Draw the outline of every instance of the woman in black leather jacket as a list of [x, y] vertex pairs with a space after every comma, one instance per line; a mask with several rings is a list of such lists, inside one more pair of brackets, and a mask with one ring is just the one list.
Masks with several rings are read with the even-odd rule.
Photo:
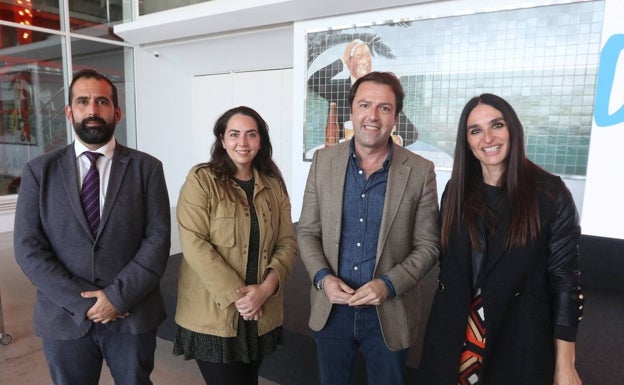
[[464, 108], [459, 123], [452, 175], [442, 196], [441, 209], [441, 229], [442, 251], [440, 262], [439, 286], [435, 295], [426, 332], [420, 371], [421, 385], [477, 384], [482, 385], [580, 385], [581, 381], [574, 366], [576, 331], [582, 315], [583, 299], [580, 286], [578, 243], [580, 232], [577, 213], [571, 194], [560, 178], [545, 171], [527, 159], [525, 154], [523, 128], [513, 108], [503, 98], [490, 94], [484, 94], [470, 100]]

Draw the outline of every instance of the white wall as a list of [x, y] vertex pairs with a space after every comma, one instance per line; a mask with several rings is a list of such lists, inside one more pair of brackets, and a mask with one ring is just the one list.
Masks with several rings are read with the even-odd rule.
[[605, 3], [605, 15], [602, 34], [601, 58], [596, 91], [595, 117], [592, 128], [587, 174], [586, 196], [582, 219], [583, 234], [613, 238], [624, 239], [624, 227], [623, 223], [624, 213], [624, 169], [619, 158], [624, 140], [624, 57], [624, 26], [621, 19], [624, 15], [624, 4], [620, 1], [610, 0]]
[[0, 196], [0, 233], [10, 232], [13, 231], [13, 226], [15, 215], [16, 195], [7, 195], [3, 196]]

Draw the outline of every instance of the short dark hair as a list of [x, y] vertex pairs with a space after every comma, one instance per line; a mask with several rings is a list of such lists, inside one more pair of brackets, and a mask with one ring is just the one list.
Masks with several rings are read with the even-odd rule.
[[396, 101], [396, 105], [395, 118], [402, 111], [404, 98], [405, 94], [402, 86], [397, 76], [391, 72], [384, 72], [374, 71], [359, 78], [351, 87], [349, 95], [349, 104], [352, 110], [355, 95], [360, 85], [368, 80], [376, 83], [388, 85], [393, 90]]
[[93, 78], [104, 81], [109, 84], [112, 90], [112, 99], [113, 105], [116, 109], [118, 106], [118, 95], [116, 86], [112, 83], [110, 79], [104, 75], [99, 73], [92, 69], [84, 69], [75, 73], [69, 88], [69, 105], [71, 106], [73, 98], [73, 87], [76, 81], [82, 78], [88, 79]]

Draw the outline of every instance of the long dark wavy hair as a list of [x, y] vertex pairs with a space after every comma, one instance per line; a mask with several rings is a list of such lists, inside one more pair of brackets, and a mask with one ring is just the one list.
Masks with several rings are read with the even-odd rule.
[[216, 121], [213, 131], [215, 139], [211, 149], [211, 160], [203, 165], [211, 168], [211, 169], [219, 179], [223, 180], [228, 196], [234, 200], [239, 199], [233, 190], [230, 182], [234, 176], [237, 170], [236, 166], [231, 159], [226, 150], [223, 146], [222, 142], [229, 120], [235, 115], [239, 114], [250, 117], [256, 122], [257, 128], [261, 139], [260, 148], [251, 165], [261, 174], [278, 179], [281, 186], [287, 194], [286, 186], [281, 172], [278, 167], [272, 159], [272, 147], [269, 136], [268, 126], [264, 119], [252, 108], [245, 106], [239, 106], [230, 109], [223, 113]]
[[469, 100], [462, 111], [458, 127], [452, 172], [442, 204], [444, 208], [441, 219], [441, 237], [443, 250], [447, 248], [454, 224], [458, 229], [463, 222], [468, 228], [472, 247], [480, 250], [478, 223], [480, 216], [492, 224], [496, 214], [489, 209], [483, 197], [483, 177], [481, 165], [470, 149], [467, 139], [467, 123], [469, 115], [478, 104], [488, 105], [501, 112], [509, 132], [509, 152], [504, 162], [505, 168], [499, 183], [506, 195], [510, 210], [510, 227], [507, 235], [506, 248], [524, 246], [528, 239], [535, 239], [540, 233], [539, 207], [537, 198], [535, 176], [541, 169], [526, 157], [525, 151], [523, 127], [515, 111], [507, 101], [496, 95], [485, 93]]

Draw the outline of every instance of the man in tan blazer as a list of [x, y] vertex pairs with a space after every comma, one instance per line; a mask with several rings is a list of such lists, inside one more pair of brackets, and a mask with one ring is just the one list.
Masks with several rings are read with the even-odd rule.
[[436, 263], [439, 251], [438, 204], [434, 167], [433, 163], [393, 143], [390, 136], [403, 104], [404, 92], [396, 76], [390, 73], [373, 72], [357, 80], [351, 89], [349, 99], [354, 130], [354, 139], [315, 152], [311, 166], [304, 195], [303, 206], [297, 230], [301, 256], [312, 281], [310, 327], [315, 331], [321, 384], [346, 384], [350, 382], [352, 365], [357, 349], [361, 347], [366, 358], [369, 384], [403, 384], [402, 374], [418, 321], [419, 295], [419, 282]]

